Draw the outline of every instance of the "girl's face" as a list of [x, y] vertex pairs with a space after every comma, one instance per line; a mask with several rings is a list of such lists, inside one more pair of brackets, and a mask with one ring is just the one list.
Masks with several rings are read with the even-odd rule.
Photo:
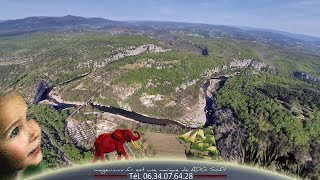
[[42, 154], [40, 148], [41, 134], [41, 130], [35, 120], [27, 120], [26, 117], [27, 106], [26, 106], [25, 102], [19, 94], [15, 94], [10, 97], [5, 99], [0, 102], [0, 166], [8, 171], [15, 171], [23, 169], [31, 165], [37, 165], [41, 162], [42, 158]]

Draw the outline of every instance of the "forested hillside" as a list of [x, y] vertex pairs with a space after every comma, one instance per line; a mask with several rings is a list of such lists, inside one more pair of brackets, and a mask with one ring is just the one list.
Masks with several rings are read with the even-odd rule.
[[[231, 108], [235, 113], [236, 117], [243, 126], [246, 132], [246, 141], [244, 144], [244, 162], [282, 171], [288, 171], [292, 173], [297, 173], [303, 177], [319, 177], [319, 167], [318, 163], [319, 158], [320, 120], [320, 94], [319, 87], [313, 87], [307, 84], [285, 78], [267, 74], [258, 74], [260, 75], [242, 76], [229, 78], [222, 89], [217, 93], [217, 100], [219, 108]], [[223, 123], [225, 119], [221, 118], [218, 123]]]

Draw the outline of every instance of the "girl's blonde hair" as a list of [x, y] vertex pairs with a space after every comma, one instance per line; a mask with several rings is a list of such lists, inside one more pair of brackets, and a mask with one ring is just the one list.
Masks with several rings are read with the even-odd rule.
[[7, 106], [8, 102], [12, 101], [16, 101], [15, 102], [17, 106], [14, 108], [18, 108], [22, 110], [22, 112], [26, 114], [27, 112], [27, 105], [24, 99], [20, 93], [15, 91], [14, 91], [2, 96], [0, 96], [0, 121], [5, 118], [5, 113], [2, 113], [6, 111], [7, 111], [9, 107]]

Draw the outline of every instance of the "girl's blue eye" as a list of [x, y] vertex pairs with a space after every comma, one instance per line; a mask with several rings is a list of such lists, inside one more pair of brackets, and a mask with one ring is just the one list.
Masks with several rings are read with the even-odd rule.
[[15, 137], [19, 134], [20, 128], [19, 127], [15, 127], [13, 131], [11, 133], [10, 138], [14, 138]]

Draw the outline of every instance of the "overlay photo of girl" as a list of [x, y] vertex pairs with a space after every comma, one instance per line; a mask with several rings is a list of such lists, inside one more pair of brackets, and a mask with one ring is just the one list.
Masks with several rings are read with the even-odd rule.
[[7, 94], [0, 97], [0, 179], [4, 179], [8, 180], [13, 179], [21, 179], [22, 174], [25, 169], [29, 167], [36, 167], [41, 163], [42, 159], [42, 155], [40, 147], [41, 141], [41, 128], [34, 119], [27, 119], [27, 105], [20, 93], [16, 92], [12, 92]]

